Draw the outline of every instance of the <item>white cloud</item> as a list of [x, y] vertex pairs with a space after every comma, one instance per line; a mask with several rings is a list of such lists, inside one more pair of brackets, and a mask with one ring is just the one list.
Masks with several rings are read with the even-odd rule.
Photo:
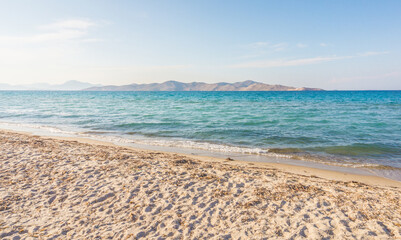
[[371, 52], [367, 52], [359, 54], [359, 56], [371, 56], [382, 55], [390, 53], [387, 51], [377, 52], [379, 51], [369, 51]]
[[229, 67], [236, 68], [264, 68], [275, 67], [292, 66], [296, 66], [314, 64], [342, 59], [351, 58], [351, 56], [347, 56], [339, 57], [333, 56], [331, 57], [323, 57], [305, 58], [301, 59], [283, 60], [279, 60], [259, 61], [251, 62], [232, 65]]
[[262, 42], [255, 42], [247, 45], [248, 48], [255, 49], [268, 49], [274, 51], [281, 51], [286, 49], [288, 45], [288, 44], [283, 42], [281, 43], [275, 43], [275, 44], [268, 42], [264, 42], [260, 41]]
[[98, 42], [103, 40], [91, 36], [91, 30], [97, 24], [88, 20], [72, 20], [61, 21], [38, 27], [35, 28], [36, 32], [22, 36], [0, 36], [0, 65], [10, 68], [16, 67], [26, 69], [33, 66], [37, 68], [41, 66], [52, 66], [60, 64], [75, 64], [81, 60], [85, 49], [84, 44], [90, 44], [94, 42]]
[[331, 83], [340, 83], [351, 82], [361, 80], [374, 80], [379, 79], [377, 80], [383, 79], [397, 77], [401, 76], [401, 73], [399, 72], [389, 72], [391, 73], [387, 73], [378, 75], [360, 76], [347, 77], [337, 78], [333, 78], [331, 79]]
[[97, 25], [93, 22], [88, 20], [82, 20], [72, 19], [70, 20], [61, 21], [46, 25], [38, 27], [41, 31], [46, 31], [44, 32], [35, 34], [27, 36], [0, 36], [0, 43], [4, 44], [25, 43], [37, 43], [53, 41], [73, 40], [75, 39], [86, 40], [82, 38], [89, 34], [89, 28]]
[[299, 48], [306, 48], [308, 45], [302, 43], [298, 43], [296, 46]]
[[103, 39], [93, 38], [88, 38], [86, 39], [82, 39], [82, 42], [92, 43], [95, 42], [103, 42], [104, 40]]
[[264, 47], [271, 44], [268, 42], [255, 42], [247, 45], [249, 46], [247, 47], [256, 48]]
[[97, 24], [92, 21], [88, 20], [78, 19], [72, 19], [68, 20], [60, 21], [57, 22], [45, 25], [39, 27], [39, 29], [52, 30], [58, 31], [66, 29], [79, 29], [84, 30], [97, 25]]
[[319, 45], [322, 47], [327, 47], [329, 45], [326, 43], [320, 43]]
[[143, 72], [150, 71], [154, 71], [173, 70], [179, 70], [186, 69], [192, 67], [192, 65], [134, 65], [132, 66], [102, 66], [94, 67], [94, 69], [96, 69], [108, 71], [139, 71]]
[[280, 59], [276, 60], [258, 61], [242, 63], [229, 66], [229, 67], [234, 68], [267, 68], [276, 67], [295, 66], [308, 65], [334, 61], [338, 60], [349, 59], [359, 57], [364, 57], [378, 55], [386, 54], [389, 52], [367, 52], [361, 54], [346, 56], [340, 56], [314, 57], [310, 58], [292, 59]]
[[281, 51], [286, 49], [288, 45], [287, 43], [277, 43], [279, 44], [275, 44], [270, 47], [275, 51]]

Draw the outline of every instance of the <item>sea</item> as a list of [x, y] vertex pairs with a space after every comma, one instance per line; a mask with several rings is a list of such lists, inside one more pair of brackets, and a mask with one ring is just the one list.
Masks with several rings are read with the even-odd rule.
[[93, 138], [128, 144], [134, 144], [185, 149], [190, 152], [198, 150], [230, 156], [245, 155], [269, 158], [289, 159], [295, 162], [311, 162], [334, 166], [369, 169], [371, 171], [396, 173], [394, 179], [401, 180], [401, 91], [349, 91], [255, 92], [97, 92], [75, 91], [0, 91], [0, 128], [20, 130], [25, 128], [38, 129], [54, 134]]

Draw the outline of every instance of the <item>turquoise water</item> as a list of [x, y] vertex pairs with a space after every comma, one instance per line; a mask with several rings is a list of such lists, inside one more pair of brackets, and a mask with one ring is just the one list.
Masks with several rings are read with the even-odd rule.
[[237, 152], [281, 156], [295, 159], [334, 162], [340, 164], [369, 164], [401, 168], [401, 91], [336, 91], [314, 92], [80, 92], [0, 91], [0, 122], [14, 124], [28, 124], [32, 126], [91, 135], [120, 138], [126, 141], [157, 145], [197, 148], [213, 151]]

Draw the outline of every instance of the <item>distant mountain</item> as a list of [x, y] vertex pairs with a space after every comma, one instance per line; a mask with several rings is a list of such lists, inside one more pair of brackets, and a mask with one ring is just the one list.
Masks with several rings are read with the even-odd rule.
[[49, 90], [80, 90], [92, 87], [99, 87], [102, 85], [98, 84], [94, 84], [83, 82], [78, 81], [74, 80], [71, 80], [59, 85], [54, 85], [50, 86]]
[[107, 86], [95, 87], [91, 87], [83, 90], [86, 91], [321, 91], [324, 89], [314, 88], [307, 88], [303, 87], [299, 88], [280, 85], [271, 85], [253, 81], [247, 79], [247, 81], [232, 83], [227, 83], [223, 82], [210, 84], [201, 82], [197, 82], [185, 83], [174, 81], [169, 81], [162, 83], [140, 84], [134, 84], [119, 86], [111, 85]]
[[210, 83], [198, 82], [184, 83], [176, 81], [169, 81], [162, 83], [140, 84], [134, 84], [118, 86], [113, 85], [105, 86], [97, 85], [89, 83], [72, 80], [61, 84], [57, 84], [39, 83], [27, 85], [20, 85], [0, 84], [0, 90], [53, 90], [76, 91], [80, 90], [89, 91], [320, 91], [324, 89], [316, 88], [307, 88], [303, 87], [299, 88], [280, 85], [271, 85], [249, 80], [241, 82], [229, 83], [222, 82], [209, 84]]
[[38, 83], [26, 85], [16, 85], [4, 84], [0, 84], [0, 90], [58, 90], [71, 91], [75, 91], [93, 87], [99, 87], [102, 85], [97, 85], [89, 83], [77, 81], [75, 80], [71, 80], [61, 84], [60, 84]]

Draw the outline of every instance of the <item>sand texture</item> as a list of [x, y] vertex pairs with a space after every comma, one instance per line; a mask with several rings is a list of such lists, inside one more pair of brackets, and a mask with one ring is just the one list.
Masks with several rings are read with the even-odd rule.
[[328, 180], [324, 178], [296, 174], [273, 168], [263, 167], [256, 164], [214, 159], [208, 161], [177, 154], [132, 149], [115, 146], [99, 145], [0, 131], [0, 239], [401, 239], [401, 189], [397, 187], [374, 186], [358, 182]]

